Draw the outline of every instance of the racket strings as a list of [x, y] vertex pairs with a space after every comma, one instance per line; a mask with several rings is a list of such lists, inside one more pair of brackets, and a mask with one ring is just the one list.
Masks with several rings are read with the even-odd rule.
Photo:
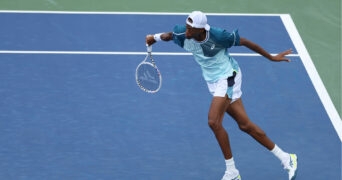
[[[150, 93], [154, 93], [158, 91], [161, 87], [162, 79], [161, 74], [158, 68], [157, 67], [155, 62], [152, 56], [151, 52], [148, 51], [148, 54], [144, 61], [139, 64], [136, 70], [136, 81], [138, 86], [144, 91]], [[150, 59], [150, 62], [146, 60]]]
[[161, 76], [159, 71], [155, 65], [155, 64], [150, 63], [147, 62], [140, 64], [137, 69], [137, 76], [136, 74], [137, 82], [138, 86], [143, 90], [147, 92], [156, 92], [160, 89], [161, 85]]

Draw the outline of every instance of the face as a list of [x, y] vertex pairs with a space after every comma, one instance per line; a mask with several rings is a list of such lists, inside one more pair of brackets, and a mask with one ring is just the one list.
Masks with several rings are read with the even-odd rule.
[[186, 25], [186, 30], [185, 35], [187, 39], [195, 38], [199, 36], [201, 33], [201, 29], [191, 27], [190, 25]]
[[[206, 31], [202, 28], [194, 28], [187, 24], [186, 25], [186, 30], [185, 35], [187, 39], [191, 39], [193, 38], [197, 40], [200, 40], [201, 39], [201, 35]], [[192, 19], [190, 18], [187, 20], [191, 23], [192, 23]]]

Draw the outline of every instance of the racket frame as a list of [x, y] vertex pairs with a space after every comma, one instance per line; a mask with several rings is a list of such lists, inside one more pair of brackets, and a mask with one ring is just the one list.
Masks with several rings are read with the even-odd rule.
[[[139, 88], [145, 92], [150, 93], [155, 93], [159, 91], [161, 87], [162, 83], [162, 77], [160, 72], [153, 58], [150, 50], [148, 50], [147, 54], [144, 60], [137, 66], [135, 74], [136, 82]], [[141, 85], [141, 84], [138, 77], [138, 69], [143, 65], [148, 65], [154, 68], [157, 72], [159, 79], [159, 85], [157, 89], [153, 90], [148, 89]], [[150, 60], [151, 62], [147, 61]]]

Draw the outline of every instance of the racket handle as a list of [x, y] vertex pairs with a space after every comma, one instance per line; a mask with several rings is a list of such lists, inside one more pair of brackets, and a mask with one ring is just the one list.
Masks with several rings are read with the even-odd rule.
[[146, 44], [148, 54], [149, 53], [153, 52], [152, 51], [152, 45], [150, 45], [150, 46]]

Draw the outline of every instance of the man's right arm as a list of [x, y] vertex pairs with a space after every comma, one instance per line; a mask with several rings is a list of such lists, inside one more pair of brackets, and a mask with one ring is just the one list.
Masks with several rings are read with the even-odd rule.
[[169, 33], [160, 33], [153, 35], [147, 35], [146, 38], [146, 44], [150, 46], [151, 45], [158, 41], [168, 41], [172, 40], [173, 36], [173, 33], [171, 32], [167, 32]]

